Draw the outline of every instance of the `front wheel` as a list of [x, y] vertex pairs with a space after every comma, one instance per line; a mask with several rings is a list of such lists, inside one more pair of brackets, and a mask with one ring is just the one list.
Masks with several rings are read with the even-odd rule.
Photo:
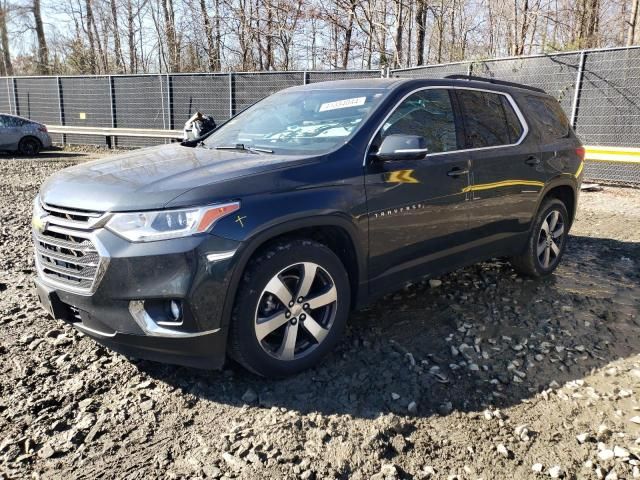
[[252, 260], [243, 276], [236, 300], [230, 331], [230, 353], [233, 358], [251, 371], [266, 377], [282, 377], [296, 373], [315, 365], [339, 341], [350, 310], [350, 286], [347, 274], [341, 260], [326, 246], [310, 240], [292, 240], [277, 243]]
[[569, 226], [569, 216], [565, 205], [560, 199], [550, 198], [542, 204], [535, 219], [525, 251], [519, 256], [512, 258], [511, 262], [516, 270], [524, 274], [535, 277], [540, 277], [551, 274], [557, 267], [564, 253]]

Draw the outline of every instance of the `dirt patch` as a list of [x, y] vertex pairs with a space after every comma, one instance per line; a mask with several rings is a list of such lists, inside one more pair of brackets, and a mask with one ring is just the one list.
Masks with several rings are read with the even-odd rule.
[[55, 170], [100, 154], [64, 152], [35, 160], [0, 158], [0, 478], [76, 478], [372, 478], [515, 479], [538, 478], [640, 478], [640, 366], [640, 190], [605, 187], [604, 192], [582, 193], [576, 222], [563, 263], [551, 278], [538, 282], [518, 277], [505, 260], [487, 262], [441, 277], [442, 285], [419, 283], [387, 297], [366, 309], [352, 314], [346, 338], [321, 366], [278, 383], [259, 379], [231, 363], [223, 372], [206, 372], [126, 358], [105, 349], [40, 310], [31, 286], [33, 267], [30, 237], [30, 205], [40, 183]]

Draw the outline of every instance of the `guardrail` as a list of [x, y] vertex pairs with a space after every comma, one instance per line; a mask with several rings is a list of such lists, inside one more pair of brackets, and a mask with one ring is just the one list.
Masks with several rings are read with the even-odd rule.
[[51, 125], [47, 125], [48, 132], [52, 134], [73, 135], [81, 135], [104, 136], [108, 147], [111, 148], [114, 137], [139, 137], [148, 138], [171, 139], [182, 139], [184, 133], [179, 130], [151, 129], [127, 128], [91, 127], [82, 127]]

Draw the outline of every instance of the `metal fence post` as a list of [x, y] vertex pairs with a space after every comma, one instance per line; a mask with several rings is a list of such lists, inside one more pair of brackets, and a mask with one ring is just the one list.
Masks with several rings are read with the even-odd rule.
[[[116, 113], [116, 103], [114, 82], [113, 75], [108, 75], [109, 91], [110, 104], [111, 128], [117, 128]], [[111, 148], [116, 145], [114, 141], [115, 137], [107, 136], [106, 139], [107, 147]]]
[[229, 72], [228, 80], [229, 82], [229, 112], [230, 118], [233, 117], [234, 113], [234, 79], [234, 74], [233, 72]]
[[309, 77], [308, 79], [309, 74], [308, 71], [305, 70], [303, 73], [303, 85], [307, 85], [309, 82]]
[[[58, 94], [59, 121], [61, 126], [65, 125], [64, 111], [63, 100], [63, 93], [61, 80], [60, 76], [57, 76], [56, 79]], [[66, 142], [66, 135], [62, 133], [62, 144], [64, 145]]]
[[14, 105], [13, 114], [19, 116], [20, 112], [17, 100], [17, 79], [14, 77], [12, 77], [12, 94]]
[[473, 68], [473, 64], [474, 63], [470, 62], [467, 68], [467, 76], [471, 77], [472, 75]]
[[583, 49], [580, 54], [578, 70], [576, 78], [575, 88], [574, 95], [571, 112], [570, 121], [572, 127], [576, 130], [577, 124], [577, 115], [581, 92], [584, 75], [584, 69], [586, 53]]
[[13, 111], [11, 99], [11, 90], [9, 86], [11, 79], [11, 77], [7, 77], [6, 79], [7, 99], [9, 107], [9, 114], [13, 114]]

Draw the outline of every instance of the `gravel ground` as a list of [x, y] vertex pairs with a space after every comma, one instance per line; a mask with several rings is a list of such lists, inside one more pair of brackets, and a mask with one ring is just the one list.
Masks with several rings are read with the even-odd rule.
[[77, 152], [54, 152], [35, 160], [0, 157], [0, 478], [299, 478], [304, 479], [347, 478], [527, 479], [532, 478], [640, 478], [640, 190], [613, 188], [581, 195], [579, 213], [563, 263], [551, 278], [539, 281], [520, 278], [505, 261], [495, 260], [461, 270], [435, 281], [412, 285], [351, 316], [346, 338], [319, 368], [277, 383], [257, 378], [231, 363], [222, 372], [206, 372], [126, 358], [106, 350], [59, 321], [48, 318], [38, 306], [29, 280], [34, 274], [29, 230], [31, 201], [44, 178], [56, 170], [100, 154]]

